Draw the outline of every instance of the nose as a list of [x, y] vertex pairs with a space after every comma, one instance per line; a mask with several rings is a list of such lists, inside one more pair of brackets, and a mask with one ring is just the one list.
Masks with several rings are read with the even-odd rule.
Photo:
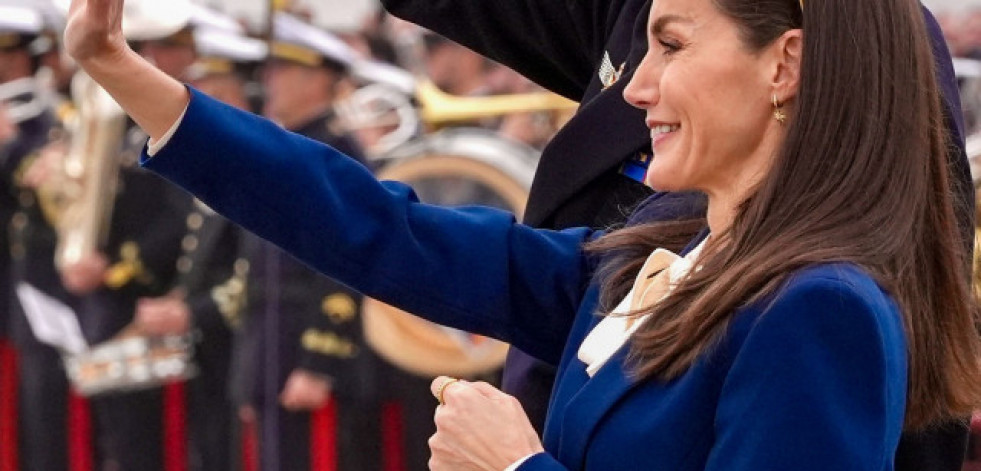
[[652, 52], [648, 51], [635, 71], [623, 92], [624, 99], [631, 105], [640, 109], [645, 109], [655, 106], [659, 100], [660, 67], [654, 58]]

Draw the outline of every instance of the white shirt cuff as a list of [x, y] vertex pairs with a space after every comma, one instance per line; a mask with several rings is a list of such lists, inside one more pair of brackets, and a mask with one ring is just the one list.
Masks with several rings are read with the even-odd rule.
[[149, 139], [148, 143], [147, 156], [152, 157], [158, 153], [170, 140], [179, 128], [187, 111], [187, 106], [182, 113], [164, 135], [159, 140]]
[[515, 471], [526, 461], [533, 456], [538, 453], [532, 453], [516, 461], [502, 471]]

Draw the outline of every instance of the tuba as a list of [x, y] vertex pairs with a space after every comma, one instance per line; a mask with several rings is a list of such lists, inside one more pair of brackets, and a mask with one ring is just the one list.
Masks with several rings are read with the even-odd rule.
[[72, 90], [77, 108], [70, 146], [62, 164], [62, 173], [51, 185], [41, 189], [42, 201], [47, 201], [46, 210], [58, 234], [55, 262], [58, 267], [77, 262], [85, 255], [97, 251], [107, 235], [119, 169], [119, 148], [126, 126], [126, 115], [109, 94], [84, 73], [78, 73], [72, 81]]

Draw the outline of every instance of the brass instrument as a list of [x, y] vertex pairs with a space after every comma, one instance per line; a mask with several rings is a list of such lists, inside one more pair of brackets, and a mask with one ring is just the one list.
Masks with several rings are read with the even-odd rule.
[[77, 113], [70, 146], [63, 163], [63, 175], [52, 182], [57, 188], [42, 188], [42, 199], [51, 202], [58, 209], [46, 211], [54, 214], [53, 223], [58, 234], [55, 262], [58, 266], [79, 262], [84, 255], [97, 252], [106, 235], [111, 215], [119, 168], [119, 151], [126, 124], [126, 115], [112, 97], [86, 74], [80, 72], [72, 81], [72, 92], [77, 105]]
[[[78, 110], [68, 128], [70, 139], [68, 151], [63, 160], [60, 174], [39, 190], [39, 198], [58, 235], [54, 264], [60, 267], [81, 261], [84, 256], [100, 251], [108, 234], [121, 162], [120, 149], [126, 129], [126, 115], [110, 95], [87, 75], [80, 73], [72, 80], [72, 91]], [[194, 335], [147, 336], [129, 327], [113, 338], [79, 353], [64, 355], [64, 362], [72, 385], [82, 394], [88, 396], [109, 392], [154, 388], [170, 382], [186, 380], [194, 376], [197, 370], [192, 360]], [[121, 246], [119, 255], [121, 260], [109, 268], [104, 279], [104, 285], [114, 290], [145, 276], [138, 245], [129, 241]]]
[[471, 121], [504, 116], [509, 114], [533, 112], [574, 112], [578, 106], [577, 103], [550, 92], [543, 92], [467, 97], [453, 96], [442, 91], [431, 81], [426, 80], [419, 83], [416, 90], [416, 97], [421, 106], [420, 113], [422, 120], [430, 125], [439, 126], [451, 123]]
[[[400, 180], [412, 185], [420, 199], [426, 203], [450, 206], [481, 204], [509, 210], [521, 217], [538, 157], [537, 151], [522, 144], [500, 138], [492, 131], [483, 129], [451, 128], [405, 144], [386, 156], [392, 161], [379, 174], [380, 179]], [[507, 351], [507, 345], [496, 340], [437, 325], [373, 299], [365, 299], [362, 309], [365, 340], [374, 351], [393, 364], [409, 372], [423, 376], [448, 375], [462, 377], [471, 377], [492, 372], [503, 364]]]

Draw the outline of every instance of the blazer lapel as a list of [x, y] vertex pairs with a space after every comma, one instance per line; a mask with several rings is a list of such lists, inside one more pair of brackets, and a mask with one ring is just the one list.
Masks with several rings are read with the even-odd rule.
[[[551, 406], [560, 408], [550, 412], [546, 428], [546, 443], [555, 445], [556, 455], [561, 462], [572, 465], [576, 469], [582, 469], [586, 451], [596, 428], [602, 420], [624, 396], [640, 383], [631, 378], [625, 366], [630, 343], [625, 344], [600, 368], [592, 378], [588, 377], [585, 365], [574, 355], [585, 336], [600, 322], [601, 317], [595, 316], [583, 330], [573, 329], [578, 333], [576, 347], [565, 355], [572, 355], [564, 369], [560, 370], [560, 379], [553, 394], [558, 401], [553, 401]], [[708, 236], [709, 232], [706, 228], [698, 234], [680, 254], [687, 254]], [[560, 404], [565, 396], [569, 399]], [[562, 415], [553, 417], [554, 412]]]
[[[561, 432], [558, 448], [557, 456], [560, 461], [571, 465], [576, 469], [582, 468], [589, 442], [597, 426], [621, 398], [637, 385], [629, 376], [624, 366], [629, 346], [625, 345], [602, 366], [593, 377], [585, 381], [580, 390], [568, 402], [564, 409], [565, 413], [561, 420]], [[581, 364], [570, 366], [576, 370], [566, 374], [586, 376], [585, 366]]]

